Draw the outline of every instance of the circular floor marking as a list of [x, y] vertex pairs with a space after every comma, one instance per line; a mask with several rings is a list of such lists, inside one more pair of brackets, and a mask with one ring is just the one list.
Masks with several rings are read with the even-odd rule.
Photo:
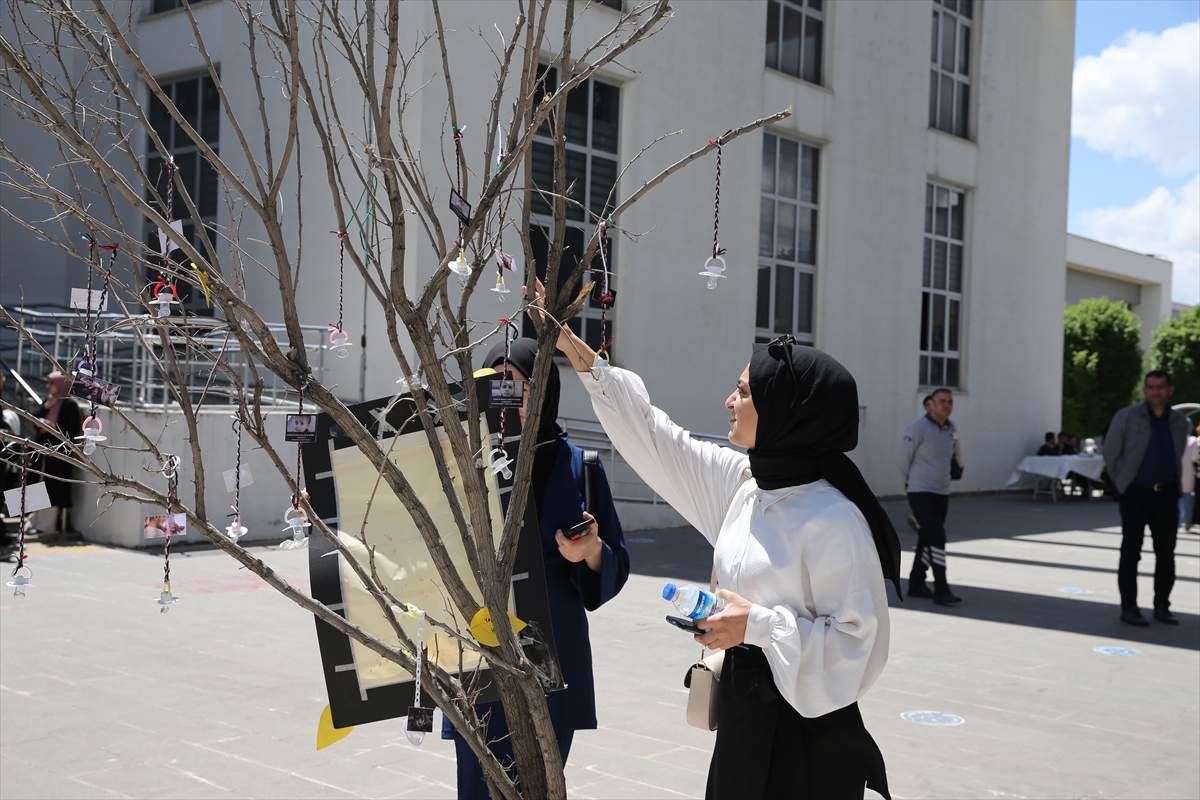
[[1131, 648], [1108, 646], [1098, 646], [1093, 648], [1094, 652], [1111, 656], [1136, 656], [1141, 654], [1141, 651]]
[[935, 711], [919, 710], [902, 712], [901, 717], [907, 721], [919, 724], [948, 727], [962, 725], [966, 722], [961, 716]]
[[627, 538], [627, 542], [631, 543], [640, 544], [646, 544], [655, 543], [656, 540], [653, 538], [641, 537], [630, 537], [632, 538]]
[[1074, 587], [1059, 587], [1057, 590], [1058, 592], [1070, 595], [1090, 595], [1094, 594], [1094, 591], [1089, 589]]

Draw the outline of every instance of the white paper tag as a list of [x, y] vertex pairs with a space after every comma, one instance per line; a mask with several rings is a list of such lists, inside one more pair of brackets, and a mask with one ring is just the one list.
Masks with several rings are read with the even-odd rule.
[[92, 311], [106, 312], [108, 308], [109, 293], [102, 290], [90, 290], [83, 288], [72, 288], [71, 292], [70, 307], [74, 309], [86, 309], [90, 305]]
[[[160, 252], [165, 255], [179, 248], [177, 244], [169, 238], [167, 234], [160, 228], [158, 231], [160, 246]], [[171, 227], [178, 235], [176, 238], [183, 240], [183, 220], [176, 220], [171, 222]]]
[[[231, 493], [236, 490], [236, 479], [237, 467], [224, 471], [222, 474], [227, 492]], [[248, 465], [241, 465], [241, 483], [242, 487], [254, 484]]]
[[[25, 510], [28, 513], [52, 507], [44, 481], [26, 485]], [[4, 492], [5, 503], [10, 517], [18, 517], [21, 512], [21, 486]]]

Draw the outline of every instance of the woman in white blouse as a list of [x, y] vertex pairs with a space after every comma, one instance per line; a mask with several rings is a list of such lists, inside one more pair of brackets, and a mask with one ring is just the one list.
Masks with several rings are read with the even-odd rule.
[[[864, 726], [856, 703], [877, 679], [887, 660], [889, 631], [885, 576], [899, 589], [899, 542], [895, 530], [846, 452], [857, 444], [858, 404], [854, 379], [834, 358], [787, 338], [755, 347], [753, 358], [725, 404], [730, 410], [730, 442], [748, 449], [748, 454], [694, 439], [652, 404], [638, 375], [608, 365], [563, 325], [557, 347], [568, 356], [590, 394], [596, 415], [619, 452], [649, 485], [715, 545], [714, 568], [727, 607], [701, 623], [700, 643], [726, 652], [720, 685], [717, 739], [708, 777], [707, 798], [863, 798], [865, 786], [889, 798], [883, 756]], [[753, 477], [741, 481], [748, 466]]]

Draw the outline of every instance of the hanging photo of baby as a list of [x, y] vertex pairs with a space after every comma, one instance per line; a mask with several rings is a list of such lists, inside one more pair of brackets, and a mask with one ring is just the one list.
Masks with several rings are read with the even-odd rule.
[[297, 443], [314, 443], [316, 439], [317, 425], [316, 427], [317, 418], [316, 414], [287, 414], [286, 418], [285, 433], [285, 441]]
[[107, 382], [88, 374], [81, 372], [75, 375], [74, 381], [71, 387], [70, 394], [89, 403], [94, 403], [111, 407], [116, 401], [121, 389], [119, 385]]
[[144, 518], [144, 539], [164, 538], [168, 536], [185, 536], [187, 532], [186, 519], [186, 514], [182, 513], [177, 514], [148, 516]]
[[523, 403], [525, 381], [515, 380], [495, 380], [491, 382], [490, 401], [490, 408], [520, 408]]
[[427, 708], [410, 706], [408, 712], [406, 730], [416, 732], [421, 732], [430, 733], [433, 729], [433, 708]]

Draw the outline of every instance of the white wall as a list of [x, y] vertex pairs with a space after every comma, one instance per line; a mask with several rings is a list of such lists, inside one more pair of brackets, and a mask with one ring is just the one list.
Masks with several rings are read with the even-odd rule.
[[[1157, 256], [1138, 253], [1069, 233], [1067, 239], [1067, 269], [1081, 278], [1075, 283], [1081, 287], [1090, 277], [1098, 281], [1117, 281], [1141, 287], [1137, 298], [1129, 307], [1141, 320], [1141, 348], [1148, 352], [1154, 331], [1163, 321], [1171, 317], [1172, 263]], [[1109, 294], [1086, 293], [1087, 297], [1108, 296], [1112, 299], [1129, 299]], [[1067, 303], [1078, 302], [1067, 296]]]

